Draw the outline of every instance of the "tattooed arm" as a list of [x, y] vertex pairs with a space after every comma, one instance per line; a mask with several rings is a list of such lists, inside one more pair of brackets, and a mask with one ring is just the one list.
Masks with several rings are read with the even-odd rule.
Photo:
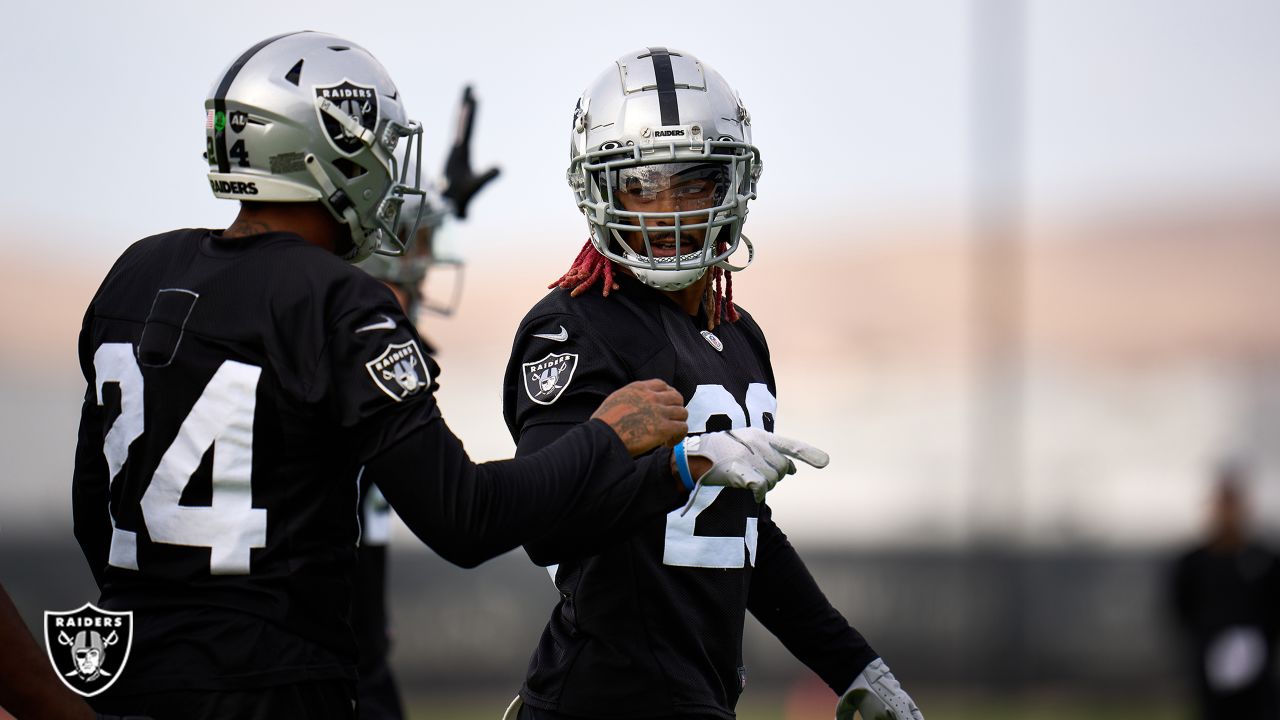
[[[681, 504], [686, 493], [670, 469], [670, 451], [660, 446], [678, 441], [686, 432], [686, 413], [679, 394], [658, 380], [630, 384], [608, 396], [597, 411], [599, 416], [581, 423], [536, 452], [511, 460], [474, 464], [438, 415], [368, 463], [365, 474], [372, 477], [409, 528], [445, 559], [469, 568], [522, 544], [553, 535], [572, 547], [591, 543], [613, 528], [604, 518], [658, 517]], [[637, 461], [630, 456], [656, 449]], [[648, 472], [636, 471], [647, 462]]]
[[635, 381], [608, 395], [591, 417], [603, 421], [617, 434], [633, 458], [659, 446], [672, 447], [688, 432], [684, 421], [689, 417], [681, 395], [662, 380]]

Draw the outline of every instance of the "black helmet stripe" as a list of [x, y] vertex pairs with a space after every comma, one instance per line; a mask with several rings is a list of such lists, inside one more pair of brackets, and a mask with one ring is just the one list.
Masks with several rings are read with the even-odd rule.
[[663, 47], [652, 47], [648, 49], [654, 66], [656, 86], [658, 93], [662, 125], [667, 126], [680, 124], [678, 105], [673, 72], [669, 52]]
[[[231, 65], [221, 80], [213, 97], [215, 118], [219, 116], [226, 118], [226, 110], [225, 97], [232, 83], [245, 64], [256, 54], [268, 45], [282, 38], [306, 31], [296, 31], [271, 37], [258, 43], [247, 50]], [[215, 124], [215, 152], [219, 173], [227, 173], [231, 171], [230, 160], [226, 143], [226, 120], [220, 130]]]

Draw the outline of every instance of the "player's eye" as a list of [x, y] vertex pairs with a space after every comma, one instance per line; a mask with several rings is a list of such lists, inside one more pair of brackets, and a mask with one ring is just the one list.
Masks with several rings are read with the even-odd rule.
[[651, 202], [656, 199], [657, 193], [647, 187], [642, 183], [635, 181], [626, 184], [621, 190], [621, 194], [625, 195], [627, 199], [639, 202]]
[[680, 185], [673, 189], [673, 195], [678, 198], [684, 198], [688, 199], [705, 197], [710, 195], [711, 187], [710, 183], [703, 181], [686, 183]]

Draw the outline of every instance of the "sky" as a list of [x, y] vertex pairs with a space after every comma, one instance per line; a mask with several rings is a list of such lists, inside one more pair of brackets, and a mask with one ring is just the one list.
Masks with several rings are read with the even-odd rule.
[[[411, 115], [425, 124], [428, 168], [440, 167], [461, 86], [472, 82], [481, 100], [474, 153], [478, 165], [501, 165], [503, 179], [477, 200], [472, 225], [474, 255], [519, 253], [531, 234], [582, 233], [564, 178], [570, 112], [584, 86], [623, 51], [659, 44], [695, 53], [735, 84], [751, 113], [765, 168], [753, 223], [786, 229], [797, 217], [839, 223], [842, 217], [965, 212], [974, 174], [990, 160], [973, 154], [972, 23], [977, 2], [736, 2], [710, 20], [683, 3], [466, 2], [454, 3], [224, 2], [125, 2], [23, 2], [7, 10], [11, 33], [0, 54], [8, 74], [9, 111], [1, 116], [11, 171], [0, 180], [6, 226], [56, 239], [54, 252], [112, 257], [137, 237], [178, 226], [226, 224], [235, 207], [212, 199], [203, 178], [203, 101], [217, 73], [246, 47], [276, 33], [305, 28], [341, 34], [371, 50], [392, 73]], [[1026, 121], [1022, 164], [1028, 208], [1041, 211], [1183, 195], [1275, 191], [1280, 185], [1280, 4], [1263, 0], [1090, 0], [1017, 4], [1025, 18], [1025, 101], [1008, 107]]]

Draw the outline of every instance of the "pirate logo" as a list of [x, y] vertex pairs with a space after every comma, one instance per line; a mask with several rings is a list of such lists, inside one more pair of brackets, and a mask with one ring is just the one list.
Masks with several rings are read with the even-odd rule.
[[248, 114], [240, 111], [232, 111], [229, 117], [229, 127], [236, 133], [241, 133], [247, 125], [248, 119]]
[[376, 386], [394, 400], [399, 402], [427, 387], [430, 383], [430, 376], [424, 356], [415, 341], [410, 340], [406, 342], [389, 344], [377, 358], [365, 364], [368, 371]]
[[364, 146], [357, 134], [359, 130], [342, 121], [333, 113], [325, 110], [326, 105], [322, 100], [328, 100], [335, 109], [365, 129], [372, 131], [376, 129], [379, 116], [379, 103], [375, 87], [357, 84], [345, 79], [337, 85], [315, 87], [317, 112], [330, 144], [341, 153], [348, 156], [356, 154]]
[[560, 354], [552, 353], [539, 360], [523, 364], [524, 385], [527, 394], [533, 402], [544, 405], [550, 405], [559, 398], [572, 379], [578, 360], [578, 354]]
[[104, 611], [88, 603], [76, 610], [64, 612], [45, 611], [45, 641], [50, 660], [62, 681], [73, 691], [85, 697], [91, 697], [102, 693], [112, 685], [123, 671], [131, 649], [133, 613]]

